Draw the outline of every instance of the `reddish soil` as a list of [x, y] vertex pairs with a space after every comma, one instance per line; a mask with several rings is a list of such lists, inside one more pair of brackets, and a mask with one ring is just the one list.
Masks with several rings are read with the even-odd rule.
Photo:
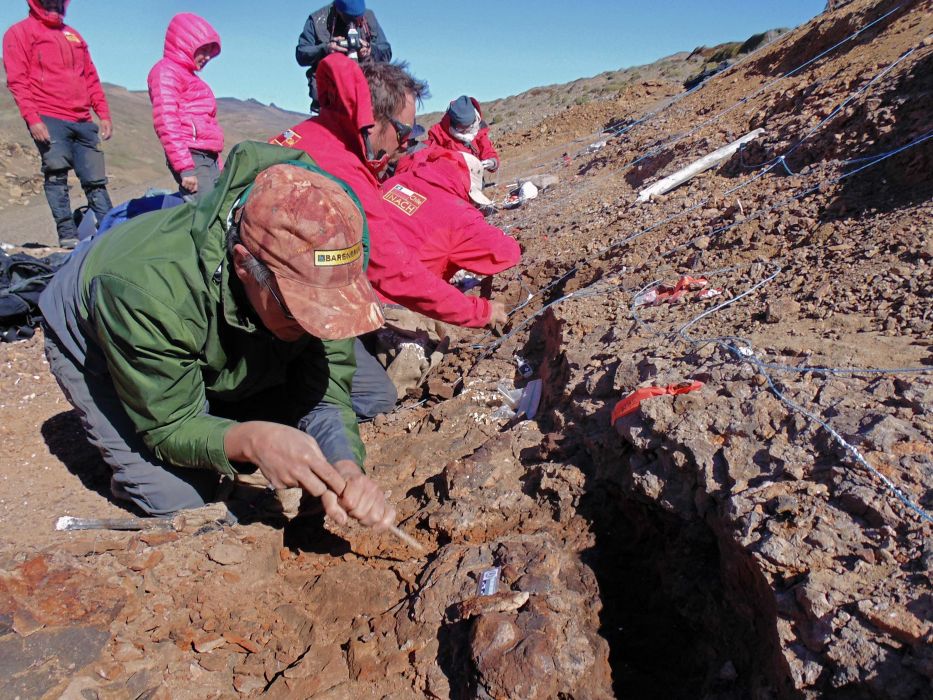
[[[504, 170], [495, 196], [506, 199], [505, 184], [531, 174], [557, 174], [560, 182], [493, 220], [523, 244], [523, 264], [496, 279], [496, 293], [517, 309], [505, 338], [466, 331], [441, 365], [426, 397], [362, 427], [371, 470], [398, 506], [401, 526], [428, 550], [422, 557], [392, 537], [307, 519], [143, 532], [55, 532], [58, 516], [124, 517], [130, 514], [109, 499], [107, 474], [44, 364], [40, 338], [0, 347], [4, 459], [0, 468], [0, 685], [4, 698], [711, 698], [927, 698], [933, 696], [933, 526], [933, 409], [932, 373], [893, 370], [933, 367], [932, 139], [839, 181], [838, 177], [930, 132], [932, 3], [914, 1], [797, 74], [754, 93], [897, 5], [857, 0], [800, 27], [664, 109], [679, 86], [658, 81], [631, 89], [622, 100], [587, 103], [503, 142]], [[761, 125], [767, 134], [724, 165], [647, 204], [634, 203], [639, 189]], [[524, 387], [512, 356], [526, 357], [544, 388], [535, 420], [499, 418], [496, 386], [504, 380]], [[639, 292], [656, 281], [672, 285], [681, 275], [705, 276], [721, 296], [638, 306]], [[703, 381], [700, 391], [648, 400], [613, 426], [609, 417], [618, 399], [641, 386]], [[477, 597], [479, 576], [493, 565], [502, 568], [498, 595]], [[600, 127], [659, 112], [621, 135], [600, 133]], [[787, 171], [749, 168], [790, 150]], [[788, 371], [792, 367], [887, 369], [891, 372]], [[879, 474], [922, 512], [905, 507]], [[809, 133], [851, 96], [839, 114]], [[737, 301], [690, 323], [731, 298]], [[868, 82], [911, 49], [893, 69]]]

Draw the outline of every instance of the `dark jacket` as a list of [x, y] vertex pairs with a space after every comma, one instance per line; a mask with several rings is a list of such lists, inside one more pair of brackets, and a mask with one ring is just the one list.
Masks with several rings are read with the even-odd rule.
[[85, 257], [76, 255], [46, 289], [39, 301], [45, 321], [84, 372], [109, 376], [123, 406], [147, 447], [168, 464], [215, 469], [226, 474], [236, 473], [224, 452], [224, 436], [234, 422], [210, 415], [205, 409], [205, 401], [239, 401], [271, 387], [298, 386], [320, 399], [304, 422], [330, 462], [348, 458], [362, 466], [364, 454], [350, 397], [355, 361], [353, 339], [327, 342], [307, 336], [295, 342], [280, 341], [263, 328], [253, 312], [232, 269], [225, 241], [226, 217], [237, 199], [261, 171], [279, 162], [300, 161], [314, 168], [312, 159], [293, 150], [249, 142], [235, 146], [216, 190], [198, 202], [140, 216], [113, 229], [93, 243]]
[[[296, 50], [296, 60], [300, 66], [308, 67], [306, 74], [310, 82], [316, 71], [319, 63], [327, 54], [326, 47], [333, 36], [346, 36], [347, 26], [331, 3], [310, 15], [300, 36]], [[379, 62], [390, 62], [392, 57], [391, 47], [372, 10], [366, 10], [359, 27], [360, 38], [370, 43], [371, 47], [370, 61]]]

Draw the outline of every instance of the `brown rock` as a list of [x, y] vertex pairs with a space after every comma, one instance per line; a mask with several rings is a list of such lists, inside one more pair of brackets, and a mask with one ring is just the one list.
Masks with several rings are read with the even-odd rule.
[[241, 635], [230, 633], [224, 633], [223, 638], [229, 643], [237, 645], [249, 653], [254, 654], [259, 654], [262, 648], [259, 645], [247, 638]]
[[232, 654], [215, 651], [210, 653], [202, 654], [198, 659], [198, 663], [201, 667], [210, 672], [215, 672], [223, 670], [227, 668]]
[[246, 560], [248, 551], [240, 545], [225, 543], [218, 543], [211, 548], [207, 553], [209, 558], [216, 563], [223, 565], [233, 565], [241, 563]]
[[163, 560], [164, 554], [159, 550], [154, 550], [144, 557], [139, 558], [129, 564], [129, 568], [135, 571], [145, 571], [151, 569]]
[[867, 600], [863, 600], [858, 603], [859, 612], [868, 620], [877, 627], [903, 643], [914, 645], [922, 643], [929, 645], [933, 642], [933, 624], [929, 619], [922, 620], [905, 608], [894, 603], [886, 602], [875, 604]]
[[460, 620], [487, 614], [511, 612], [519, 609], [529, 600], [529, 593], [521, 591], [504, 591], [492, 595], [472, 597], [459, 603], [457, 607], [457, 613]]
[[154, 531], [144, 531], [139, 536], [140, 541], [151, 547], [160, 546], [177, 540], [181, 537], [179, 533], [171, 531]]
[[195, 640], [192, 645], [198, 653], [208, 653], [225, 645], [226, 641], [223, 636], [215, 633], [211, 633], [207, 635]]
[[265, 688], [266, 682], [263, 678], [251, 675], [235, 675], [233, 682], [234, 689], [241, 694], [248, 695], [259, 691]]

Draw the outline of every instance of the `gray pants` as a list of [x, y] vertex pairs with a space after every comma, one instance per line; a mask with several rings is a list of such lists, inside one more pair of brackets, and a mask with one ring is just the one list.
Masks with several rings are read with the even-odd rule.
[[[109, 377], [88, 373], [77, 365], [50, 329], [45, 330], [45, 352], [51, 369], [67, 399], [77, 410], [90, 443], [99, 449], [104, 460], [113, 470], [111, 489], [115, 498], [129, 500], [150, 516], [168, 516], [179, 510], [201, 507], [213, 498], [220, 481], [219, 473], [208, 470], [171, 466], [158, 459], [139, 437], [118, 396]], [[394, 408], [396, 390], [383, 369], [357, 339], [357, 371], [354, 376], [352, 401], [354, 409], [361, 418], [369, 418]]]
[[[220, 175], [220, 170], [218, 164], [218, 154], [194, 149], [190, 149], [194, 165], [194, 174], [198, 182], [198, 192], [193, 194], [180, 188], [179, 192], [183, 195], [192, 199], [197, 199], [208, 194], [214, 190]], [[181, 185], [182, 175], [174, 170], [168, 165], [177, 184]]]
[[99, 127], [92, 122], [71, 122], [46, 116], [39, 116], [49, 131], [50, 139], [48, 143], [35, 142], [40, 154], [45, 183], [44, 189], [56, 226], [60, 241], [77, 238], [69, 192], [68, 173], [73, 168], [85, 193], [89, 205], [99, 222], [113, 206], [106, 188], [107, 181], [104, 156], [100, 148]]

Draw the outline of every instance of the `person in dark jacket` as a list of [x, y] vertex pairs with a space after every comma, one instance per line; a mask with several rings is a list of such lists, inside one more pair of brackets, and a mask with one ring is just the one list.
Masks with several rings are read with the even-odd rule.
[[[104, 156], [99, 142], [111, 138], [112, 125], [108, 104], [86, 42], [77, 31], [63, 23], [69, 0], [28, 0], [29, 16], [11, 27], [3, 36], [3, 61], [7, 76], [7, 84], [40, 154], [45, 193], [56, 225], [60, 246], [73, 249], [77, 242], [77, 233], [69, 195], [68, 172], [73, 169], [81, 184], [90, 207], [99, 222], [112, 206], [107, 187]], [[100, 120], [99, 128], [91, 119], [92, 108]]]
[[39, 299], [45, 323], [46, 353], [53, 374], [81, 418], [89, 439], [112, 469], [111, 491], [116, 498], [130, 500], [149, 515], [166, 516], [180, 510], [199, 507], [214, 496], [221, 475], [236, 479], [252, 465], [277, 490], [299, 487], [322, 500], [325, 511], [342, 523], [349, 516], [375, 528], [389, 525], [395, 517], [380, 487], [362, 472], [365, 455], [352, 405], [355, 336], [382, 326], [383, 314], [365, 275], [368, 226], [358, 199], [346, 184], [293, 150], [248, 142], [235, 147], [216, 190], [198, 202], [138, 217], [78, 248]]
[[[311, 100], [311, 112], [319, 112], [316, 75], [318, 65], [323, 58], [332, 53], [343, 53], [360, 62], [390, 62], [392, 58], [391, 47], [372, 11], [366, 9], [365, 0], [337, 0], [311, 14], [308, 18], [296, 48], [296, 59], [299, 65], [308, 68], [306, 72]], [[358, 49], [348, 44], [348, 36], [352, 31], [356, 32], [360, 45]]]

